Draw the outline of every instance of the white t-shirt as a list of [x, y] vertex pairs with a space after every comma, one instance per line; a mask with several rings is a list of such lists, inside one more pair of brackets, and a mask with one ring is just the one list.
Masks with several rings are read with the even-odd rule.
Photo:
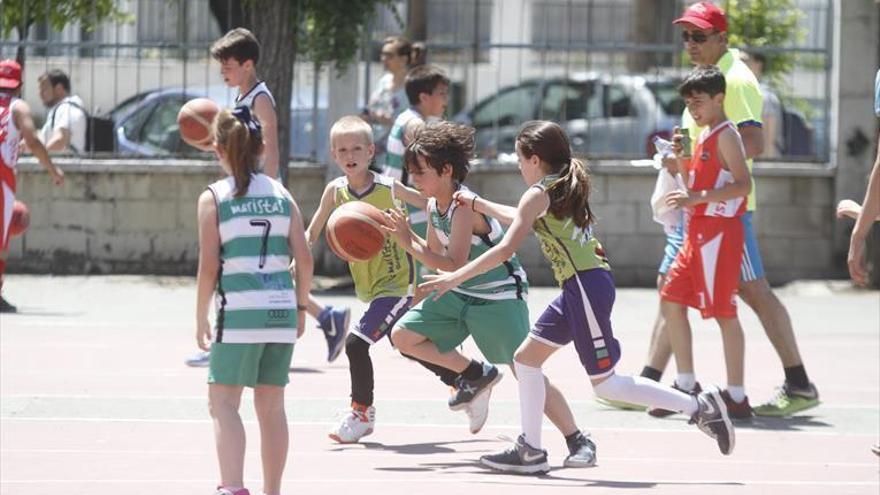
[[47, 144], [55, 130], [66, 128], [70, 131], [70, 145], [75, 153], [80, 153], [85, 150], [87, 121], [86, 114], [82, 109], [84, 105], [81, 99], [77, 96], [73, 95], [65, 98], [51, 108], [47, 114], [46, 121], [41, 129], [40, 133], [41, 141], [45, 144]]

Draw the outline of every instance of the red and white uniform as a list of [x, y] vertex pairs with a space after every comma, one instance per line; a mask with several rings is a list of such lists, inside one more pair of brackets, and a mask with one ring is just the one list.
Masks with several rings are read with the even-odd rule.
[[[743, 226], [740, 218], [746, 211], [746, 196], [719, 202], [702, 203], [691, 208], [687, 212], [689, 219], [684, 244], [673, 263], [661, 292], [661, 298], [699, 309], [703, 318], [736, 318], [736, 294], [739, 281], [744, 239]], [[732, 174], [723, 168], [718, 148], [718, 138], [722, 131], [728, 128], [737, 131], [730, 121], [726, 121], [711, 129], [704, 131], [699, 139], [688, 167], [688, 187], [690, 191], [715, 190], [734, 182]]]
[[8, 247], [9, 237], [8, 233], [10, 226], [13, 210], [14, 196], [16, 188], [15, 173], [15, 167], [17, 162], [21, 137], [18, 129], [13, 122], [12, 109], [18, 99], [7, 94], [0, 92], [0, 250]]

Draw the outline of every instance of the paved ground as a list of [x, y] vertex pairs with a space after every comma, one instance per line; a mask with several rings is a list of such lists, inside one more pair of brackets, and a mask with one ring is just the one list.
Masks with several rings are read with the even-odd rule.
[[[375, 347], [377, 431], [361, 445], [337, 446], [325, 434], [347, 403], [348, 375], [346, 358], [327, 366], [323, 336], [311, 328], [296, 349], [288, 405], [293, 444], [284, 483], [285, 493], [339, 493], [355, 489], [386, 493], [506, 493], [557, 493], [589, 488], [591, 493], [665, 493], [876, 494], [880, 488], [877, 458], [869, 450], [880, 438], [880, 294], [848, 289], [844, 282], [795, 283], [779, 291], [793, 318], [808, 371], [822, 393], [823, 404], [809, 413], [785, 420], [756, 420], [739, 426], [736, 453], [723, 458], [711, 442], [682, 419], [654, 420], [641, 413], [610, 410], [597, 405], [572, 349], [566, 349], [548, 363], [546, 372], [568, 395], [582, 429], [589, 431], [599, 445], [599, 466], [581, 470], [561, 468], [565, 444], [547, 421], [545, 439], [555, 469], [546, 477], [526, 478], [488, 473], [474, 462], [480, 455], [500, 449], [519, 432], [516, 385], [509, 375], [497, 386], [488, 426], [477, 436], [468, 434], [464, 415], [445, 409], [446, 388], [383, 343]], [[205, 370], [183, 367], [182, 360], [194, 351], [194, 280], [185, 278], [9, 276], [4, 294], [21, 307], [21, 314], [0, 316], [0, 493], [12, 495], [57, 494], [209, 494], [218, 477], [206, 401]], [[614, 324], [624, 349], [620, 372], [637, 372], [641, 367], [657, 302], [653, 290], [631, 289], [618, 291]], [[754, 404], [766, 399], [781, 380], [781, 368], [753, 313], [741, 311], [747, 335], [747, 390]], [[705, 383], [723, 381], [720, 341], [714, 326], [694, 319], [698, 377]], [[261, 482], [253, 407], [245, 400], [243, 411], [250, 442], [245, 476], [256, 495]], [[534, 317], [556, 293], [556, 289], [534, 289], [529, 303]], [[350, 295], [324, 294], [325, 302], [351, 305], [358, 316], [364, 307]]]

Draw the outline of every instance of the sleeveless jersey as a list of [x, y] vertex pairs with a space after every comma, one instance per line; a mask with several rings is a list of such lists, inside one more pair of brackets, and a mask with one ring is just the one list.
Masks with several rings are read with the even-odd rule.
[[220, 238], [221, 242], [220, 255], [221, 266], [215, 300], [217, 315], [215, 341], [227, 343], [295, 343], [297, 327], [296, 294], [288, 268], [291, 256], [288, 243], [292, 198], [280, 183], [263, 174], [254, 174], [247, 192], [243, 197], [235, 198], [235, 181], [231, 176], [209, 185], [217, 206]]
[[[688, 189], [695, 191], [718, 189], [734, 181], [731, 173], [723, 168], [718, 149], [718, 138], [722, 131], [728, 128], [736, 130], [733, 124], [728, 120], [711, 129], [704, 130], [697, 143], [692, 157], [687, 167], [688, 173]], [[745, 196], [724, 201], [704, 203], [694, 206], [690, 212], [691, 216], [728, 217], [739, 217], [745, 213], [747, 202]]]
[[13, 107], [19, 99], [7, 93], [0, 93], [0, 184], [5, 184], [11, 191], [15, 192], [15, 168], [18, 160], [19, 148], [21, 138], [19, 129], [15, 125], [13, 118]]
[[399, 114], [395, 120], [389, 135], [387, 145], [387, 149], [386, 162], [383, 168], [383, 174], [398, 180], [406, 184], [405, 178], [404, 155], [405, 150], [404, 135], [407, 126], [414, 118], [425, 119], [416, 111], [411, 107]]
[[261, 94], [267, 95], [273, 107], [275, 107], [275, 100], [264, 81], [259, 81], [256, 85], [247, 92], [243, 94], [239, 94], [235, 99], [235, 107], [245, 106], [252, 110], [254, 107], [254, 101], [257, 96]]
[[[502, 264], [478, 276], [472, 278], [452, 290], [458, 293], [482, 299], [496, 300], [511, 299], [527, 299], [528, 283], [526, 274], [515, 254]], [[448, 247], [452, 228], [452, 219], [457, 207], [454, 201], [445, 213], [441, 214], [438, 209], [436, 198], [430, 198], [428, 202], [428, 218], [439, 240], [444, 247]], [[504, 230], [496, 219], [483, 215], [491, 229], [489, 233], [471, 236], [471, 245], [468, 257], [468, 262], [474, 260], [501, 241], [504, 235]], [[459, 190], [469, 191], [464, 185], [459, 185]], [[462, 214], [468, 214], [468, 210], [464, 210]]]
[[[356, 295], [361, 301], [368, 302], [380, 297], [394, 297], [411, 296], [414, 270], [412, 258], [397, 242], [394, 236], [387, 235], [381, 253], [369, 260], [361, 262], [350, 262], [349, 267], [355, 286]], [[367, 191], [359, 194], [350, 188], [347, 177], [341, 176], [334, 180], [336, 207], [351, 201], [363, 201], [381, 210], [401, 207], [394, 195], [394, 179], [371, 172], [373, 176], [373, 182]]]
[[[600, 242], [593, 236], [591, 227], [584, 228], [578, 227], [570, 217], [560, 219], [547, 212], [541, 215], [533, 224], [533, 229], [538, 239], [543, 254], [550, 263], [557, 281], [560, 285], [578, 272], [599, 268], [606, 270], [611, 269]], [[545, 192], [560, 176], [554, 174], [546, 176], [538, 183], [532, 186]]]

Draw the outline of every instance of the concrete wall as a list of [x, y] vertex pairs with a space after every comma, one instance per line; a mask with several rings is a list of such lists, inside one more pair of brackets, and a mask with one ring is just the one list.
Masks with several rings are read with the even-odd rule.
[[[62, 189], [52, 186], [46, 173], [30, 159], [19, 166], [18, 197], [29, 205], [32, 225], [24, 235], [11, 240], [9, 271], [64, 274], [116, 273], [194, 274], [197, 264], [196, 199], [206, 185], [219, 177], [219, 168], [212, 162], [186, 161], [125, 162], [119, 161], [57, 160], [68, 178]], [[779, 283], [795, 279], [842, 275], [842, 261], [832, 259], [833, 191], [832, 171], [814, 168], [760, 168], [756, 170], [760, 209], [755, 221], [771, 283]], [[656, 172], [622, 163], [604, 163], [594, 166], [592, 206], [599, 219], [597, 233], [610, 256], [619, 285], [653, 285], [665, 241], [660, 226], [652, 221], [648, 199], [653, 189]], [[468, 180], [471, 187], [490, 199], [515, 204], [525, 188], [515, 165], [476, 166]], [[315, 211], [325, 184], [325, 168], [321, 165], [298, 163], [292, 165], [288, 186], [308, 219]], [[519, 253], [534, 283], [552, 284], [552, 274], [539, 252], [536, 240], [531, 237]], [[345, 274], [345, 266], [322, 246], [315, 252], [320, 274]]]

